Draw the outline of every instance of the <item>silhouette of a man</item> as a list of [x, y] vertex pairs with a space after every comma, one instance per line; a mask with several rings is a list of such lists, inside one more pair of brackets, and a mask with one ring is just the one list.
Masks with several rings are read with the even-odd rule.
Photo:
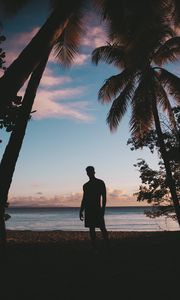
[[89, 178], [89, 181], [83, 185], [83, 196], [80, 209], [79, 215], [81, 222], [82, 220], [83, 222], [84, 218], [83, 212], [85, 212], [85, 227], [89, 227], [90, 232], [90, 236], [92, 244], [93, 247], [96, 248], [96, 235], [95, 228], [100, 228], [103, 237], [106, 242], [107, 242], [108, 238], [108, 233], [105, 226], [105, 222], [104, 218], [106, 203], [106, 190], [105, 183], [101, 180], [96, 178], [95, 175], [95, 171], [93, 166], [88, 166], [86, 169], [87, 174]]

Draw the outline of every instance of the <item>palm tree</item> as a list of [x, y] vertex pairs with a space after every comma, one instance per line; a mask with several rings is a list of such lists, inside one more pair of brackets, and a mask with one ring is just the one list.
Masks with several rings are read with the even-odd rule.
[[161, 109], [167, 112], [173, 125], [172, 112], [170, 102], [168, 98], [169, 93], [178, 104], [180, 101], [180, 78], [161, 67], [165, 63], [177, 60], [180, 54], [180, 37], [172, 37], [173, 33], [168, 27], [163, 25], [158, 28], [151, 28], [147, 31], [141, 33], [137, 39], [122, 45], [118, 42], [95, 49], [92, 54], [92, 61], [97, 65], [100, 60], [109, 64], [113, 64], [119, 68], [122, 72], [107, 79], [99, 92], [99, 100], [103, 103], [114, 101], [113, 102], [107, 117], [107, 122], [111, 131], [117, 128], [129, 105], [131, 105], [132, 113], [130, 123], [130, 130], [134, 138], [140, 138], [151, 129], [155, 125], [156, 130], [160, 146], [161, 155], [165, 165], [167, 182], [171, 193], [178, 222], [180, 226], [180, 211], [179, 200], [177, 196], [176, 189], [164, 141], [159, 117], [158, 110]]
[[[0, 164], [0, 234], [0, 243], [5, 246], [6, 240], [5, 216], [5, 209], [8, 205], [7, 202], [9, 189], [11, 184], [16, 165], [25, 135], [26, 130], [28, 121], [31, 113], [33, 104], [35, 99], [38, 87], [44, 71], [51, 51], [49, 51], [41, 62], [34, 71], [31, 76], [22, 102], [22, 105], [15, 121], [14, 127], [12, 131], [11, 135]], [[77, 16], [74, 16], [71, 21], [65, 29], [62, 36], [57, 40], [56, 47], [56, 54], [60, 63], [66, 66], [70, 66], [75, 56], [78, 53], [79, 35], [74, 35], [73, 29], [79, 27], [79, 34], [81, 29]]]
[[0, 244], [5, 246], [6, 240], [5, 215], [5, 207], [7, 207], [7, 199], [8, 193], [11, 183], [16, 164], [25, 134], [27, 125], [30, 115], [36, 94], [38, 86], [45, 68], [49, 56], [49, 52], [39, 65], [34, 71], [31, 76], [24, 96], [23, 102], [20, 113], [7, 145], [0, 164], [0, 224]]

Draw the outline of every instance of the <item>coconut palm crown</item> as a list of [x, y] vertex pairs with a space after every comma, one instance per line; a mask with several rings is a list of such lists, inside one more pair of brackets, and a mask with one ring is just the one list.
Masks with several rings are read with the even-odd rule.
[[161, 67], [163, 64], [176, 61], [180, 55], [180, 37], [174, 36], [172, 30], [167, 27], [162, 28], [153, 28], [148, 32], [143, 32], [138, 39], [124, 44], [116, 43], [106, 45], [95, 49], [92, 54], [92, 61], [97, 64], [101, 61], [114, 65], [120, 69], [120, 73], [107, 79], [99, 91], [98, 99], [103, 103], [113, 102], [107, 117], [107, 122], [111, 130], [115, 130], [118, 126], [127, 109], [128, 105], [131, 105], [132, 111], [130, 122], [130, 129], [133, 137], [141, 137], [153, 127], [154, 121], [153, 110], [154, 104], [168, 113], [173, 123], [170, 102], [168, 98], [169, 93], [179, 105], [180, 101], [180, 78]]

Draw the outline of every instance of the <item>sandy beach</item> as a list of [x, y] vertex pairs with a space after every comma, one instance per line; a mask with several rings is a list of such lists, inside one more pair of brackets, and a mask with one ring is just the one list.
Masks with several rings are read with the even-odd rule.
[[179, 293], [179, 277], [180, 263], [179, 259], [180, 247], [180, 232], [109, 232], [110, 243], [108, 251], [105, 248], [99, 232], [98, 233], [98, 253], [93, 252], [90, 244], [88, 232], [76, 232], [54, 231], [44, 232], [22, 231], [8, 231], [8, 241], [5, 255], [1, 250], [1, 264], [3, 272], [1, 296], [3, 292], [3, 299], [104, 299], [173, 299], [176, 291]]

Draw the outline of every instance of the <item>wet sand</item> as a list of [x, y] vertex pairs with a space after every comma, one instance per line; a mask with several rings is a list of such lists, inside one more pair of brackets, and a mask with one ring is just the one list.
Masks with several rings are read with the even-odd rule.
[[109, 249], [105, 248], [99, 231], [98, 234], [98, 253], [93, 251], [90, 244], [88, 232], [73, 232], [57, 231], [43, 232], [21, 231], [8, 231], [8, 242], [5, 254], [0, 248], [1, 260], [1, 275], [2, 275], [0, 292], [3, 300], [10, 299], [46, 299], [53, 300], [60, 299], [64, 300], [69, 299], [141, 299], [173, 299], [177, 293], [180, 294], [179, 288], [180, 284], [180, 232], [109, 232]]

